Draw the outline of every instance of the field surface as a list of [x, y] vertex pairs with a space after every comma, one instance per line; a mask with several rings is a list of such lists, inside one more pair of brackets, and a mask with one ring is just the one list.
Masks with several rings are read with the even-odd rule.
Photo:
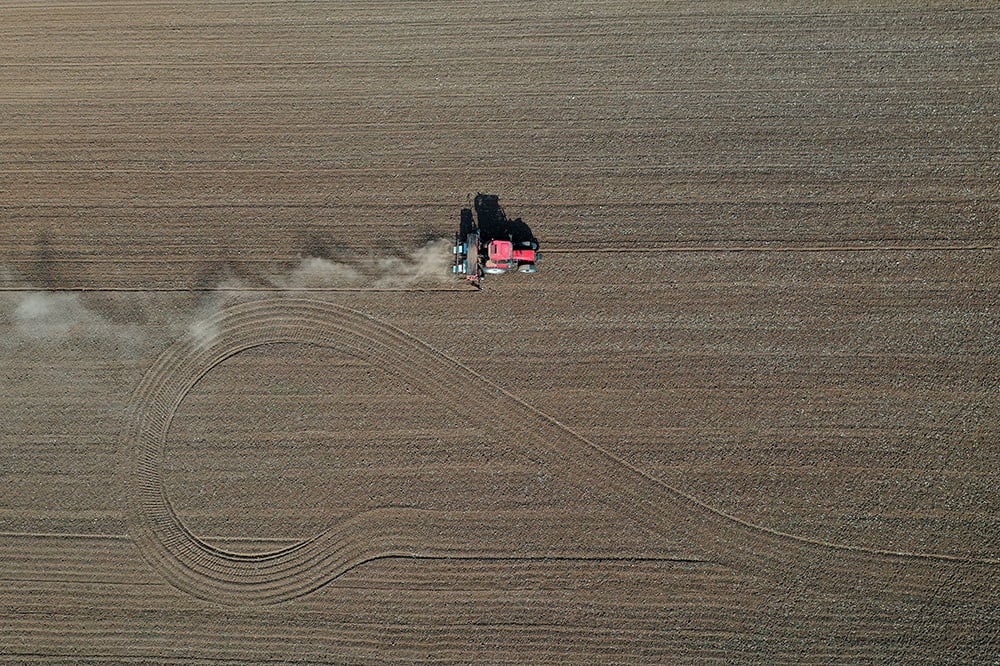
[[[0, 12], [0, 662], [97, 664], [668, 663], [1000, 663], [1000, 12], [995, 3], [641, 2], [39, 2], [6, 2]], [[539, 274], [496, 277], [479, 293], [446, 275], [459, 210], [476, 191], [498, 192], [509, 214], [530, 224], [546, 256]]]

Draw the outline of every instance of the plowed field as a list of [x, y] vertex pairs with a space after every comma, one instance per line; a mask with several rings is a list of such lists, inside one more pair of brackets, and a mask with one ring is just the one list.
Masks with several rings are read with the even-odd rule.
[[[640, 2], [44, 2], [0, 7], [0, 660], [6, 663], [764, 663], [1000, 663], [1000, 10], [993, 4]], [[539, 237], [545, 257], [538, 274], [491, 277], [479, 293], [447, 274], [459, 210], [476, 191], [492, 192]]]

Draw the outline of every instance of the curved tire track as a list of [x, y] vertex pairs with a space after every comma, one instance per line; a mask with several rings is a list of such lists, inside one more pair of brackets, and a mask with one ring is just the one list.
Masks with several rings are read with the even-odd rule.
[[[717, 509], [627, 463], [450, 357], [396, 328], [349, 309], [321, 301], [281, 298], [242, 304], [223, 311], [205, 323], [219, 334], [208, 342], [184, 337], [162, 353], [135, 391], [126, 415], [122, 441], [131, 464], [127, 512], [129, 533], [148, 561], [173, 585], [199, 598], [229, 605], [278, 603], [307, 594], [361, 563], [380, 557], [442, 555], [427, 535], [455, 532], [456, 522], [444, 513], [405, 508], [387, 508], [365, 512], [308, 540], [268, 553], [238, 554], [213, 547], [194, 536], [178, 518], [165, 492], [160, 464], [171, 421], [185, 395], [213, 368], [243, 350], [274, 343], [302, 343], [330, 347], [377, 364], [406, 387], [437, 396], [447, 404], [460, 405], [472, 393], [491, 409], [464, 415], [483, 429], [492, 429], [491, 422], [519, 422], [519, 439], [506, 442], [519, 453], [569, 476], [588, 496], [611, 505], [652, 531], [676, 533], [690, 540], [714, 561], [780, 579], [806, 562], [824, 561], [823, 573], [809, 583], [840, 588], [846, 578], [858, 579], [858, 572], [872, 569], [872, 559], [907, 560], [905, 580], [895, 580], [903, 591], [925, 587], [927, 568], [951, 562], [995, 566], [998, 560], [979, 560], [947, 555], [876, 550], [812, 540], [755, 525]], [[885, 583], [876, 578], [867, 584], [875, 591]], [[867, 583], [851, 580], [854, 589]], [[837, 555], [827, 561], [823, 553]]]

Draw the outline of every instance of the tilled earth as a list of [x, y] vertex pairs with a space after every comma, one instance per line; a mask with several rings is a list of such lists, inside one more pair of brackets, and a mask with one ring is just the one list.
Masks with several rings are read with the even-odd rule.
[[[897, 3], [375, 2], [346, 3], [29, 3], [6, 6], [0, 26], [0, 573], [0, 655], [5, 662], [78, 663], [993, 663], [1000, 659], [1000, 159], [998, 155], [1000, 12], [992, 2], [910, 9]], [[490, 191], [534, 229], [545, 255], [539, 274], [490, 278], [479, 293], [446, 274], [459, 210], [476, 191]]]

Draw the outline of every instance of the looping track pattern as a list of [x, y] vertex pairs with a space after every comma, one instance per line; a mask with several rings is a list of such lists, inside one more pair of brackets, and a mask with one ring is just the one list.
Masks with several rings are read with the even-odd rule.
[[[275, 343], [302, 343], [329, 347], [376, 363], [403, 385], [438, 397], [447, 404], [462, 404], [462, 397], [474, 393], [491, 406], [490, 412], [500, 423], [515, 419], [522, 424], [521, 437], [510, 443], [520, 453], [559, 472], [648, 529], [661, 533], [670, 531], [690, 540], [711, 559], [767, 575], [798, 568], [822, 550], [839, 555], [823, 575], [833, 587], [841, 584], [842, 573], [864, 565], [857, 558], [901, 558], [930, 565], [958, 561], [995, 565], [996, 561], [970, 560], [952, 556], [871, 550], [801, 538], [751, 524], [716, 509], [630, 465], [466, 367], [398, 329], [346, 308], [309, 299], [278, 298], [237, 305], [218, 314], [204, 328], [219, 332], [211, 342], [184, 337], [163, 353], [135, 390], [122, 432], [126, 458], [130, 460], [128, 522], [130, 535], [152, 566], [176, 587], [202, 599], [230, 605], [277, 603], [306, 595], [360, 563], [381, 557], [442, 554], [429, 537], [460, 529], [449, 514], [408, 508], [387, 508], [365, 512], [306, 541], [268, 553], [237, 554], [214, 547], [192, 535], [173, 510], [162, 483], [161, 460], [173, 416], [187, 393], [212, 369], [243, 350]], [[465, 416], [487, 431], [491, 423], [474, 412]]]
[[[174, 585], [198, 597], [227, 604], [272, 603], [301, 596], [370, 557], [413, 553], [422, 512], [390, 509], [368, 512], [306, 541], [272, 552], [249, 555], [231, 553], [211, 546], [194, 536], [180, 521], [165, 494], [160, 461], [172, 419], [183, 398], [202, 377], [230, 357], [251, 348], [274, 343], [305, 343], [333, 348], [367, 360], [376, 360], [403, 382], [425, 386], [436, 381], [427, 366], [435, 359], [423, 345], [395, 330], [349, 310], [316, 301], [281, 299], [236, 306], [205, 322], [206, 329], [219, 332], [210, 343], [187, 338], [179, 340], [160, 357], [137, 388], [127, 415], [125, 442], [133, 462], [128, 516], [130, 534], [152, 565]], [[443, 384], [434, 388], [446, 394], [452, 392]]]

